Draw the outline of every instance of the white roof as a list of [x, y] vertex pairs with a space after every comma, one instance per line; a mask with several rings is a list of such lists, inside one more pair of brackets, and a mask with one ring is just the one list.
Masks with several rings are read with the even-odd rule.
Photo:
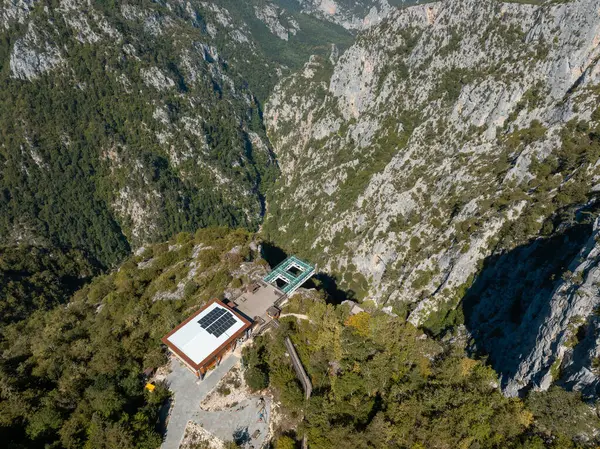
[[[167, 340], [181, 351], [196, 364], [200, 363], [221, 346], [232, 336], [243, 327], [245, 323], [228, 308], [214, 302], [191, 320], [167, 338]], [[232, 314], [236, 322], [220, 336], [216, 337], [201, 327], [198, 321], [210, 312], [217, 308], [224, 309]]]

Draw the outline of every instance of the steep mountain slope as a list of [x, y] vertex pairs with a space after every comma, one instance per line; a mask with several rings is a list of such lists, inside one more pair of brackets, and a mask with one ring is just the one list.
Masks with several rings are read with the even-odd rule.
[[13, 248], [0, 247], [0, 312], [0, 327], [27, 318], [33, 311], [47, 311], [66, 301], [72, 294], [92, 278], [98, 271], [96, 267], [91, 266], [89, 262], [81, 252], [74, 250], [62, 252], [56, 249], [52, 250], [24, 245]]
[[305, 61], [310, 53], [330, 50], [331, 44], [347, 44], [352, 37], [344, 30], [305, 15], [295, 22], [293, 39], [276, 39], [260, 16], [262, 2], [246, 2], [241, 9], [236, 2], [164, 1], [114, 2], [64, 0], [57, 2], [3, 0], [0, 10], [0, 123], [3, 130], [0, 143], [0, 237], [9, 241], [81, 248], [106, 267], [123, 257], [132, 246], [198, 227], [218, 224], [255, 229], [262, 218], [264, 193], [277, 172], [262, 122], [258, 98], [266, 96], [280, 74]]
[[514, 395], [525, 392], [532, 387], [547, 389], [553, 381], [569, 388], [581, 390], [589, 400], [600, 395], [600, 345], [598, 339], [600, 324], [598, 313], [600, 309], [598, 241], [598, 221], [593, 225], [583, 223], [561, 229], [550, 238], [539, 239], [508, 252], [491, 257], [469, 291], [464, 302], [466, 324], [473, 334], [477, 347], [489, 354], [492, 363], [503, 376], [503, 386], [508, 394]]
[[[558, 235], [572, 222], [590, 223], [585, 214], [574, 213], [594, 198], [600, 154], [598, 95], [600, 79], [600, 14], [596, 1], [549, 2], [545, 5], [451, 0], [397, 10], [380, 24], [360, 34], [357, 41], [334, 65], [325, 58], [313, 58], [301, 72], [281, 81], [265, 109], [268, 131], [283, 172], [270, 197], [264, 232], [274, 242], [317, 261], [324, 270], [338, 273], [339, 282], [360, 296], [410, 311], [410, 320], [417, 325], [429, 320], [459, 320], [453, 311], [490, 255], [506, 253], [536, 237]], [[597, 291], [591, 291], [585, 307], [575, 306], [578, 288], [565, 289], [551, 278], [548, 294], [531, 303], [546, 304], [558, 295], [573, 308], [558, 319], [551, 314], [527, 312], [528, 299], [518, 306], [536, 319], [522, 321], [514, 335], [507, 331], [505, 342], [513, 338], [508, 356], [528, 358], [547, 343], [546, 355], [523, 368], [528, 374], [515, 380], [519, 390], [550, 371], [573, 331], [568, 316], [582, 313], [584, 321], [600, 301]], [[572, 241], [564, 266], [557, 262], [558, 279], [580, 257], [587, 257], [585, 242], [592, 232], [588, 223], [584, 235]], [[507, 349], [490, 338], [481, 344], [486, 352]], [[498, 365], [506, 384], [516, 370]], [[522, 338], [531, 339], [534, 345], [518, 346]]]
[[295, 0], [301, 5], [302, 11], [307, 13], [338, 24], [349, 30], [360, 30], [368, 28], [378, 23], [393, 11], [397, 7], [405, 7], [420, 3], [425, 3], [428, 1], [410, 0]]

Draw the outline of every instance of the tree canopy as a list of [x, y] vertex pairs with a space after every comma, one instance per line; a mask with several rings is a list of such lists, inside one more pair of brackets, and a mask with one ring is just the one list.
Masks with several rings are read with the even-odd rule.
[[[401, 318], [376, 311], [349, 316], [348, 307], [326, 304], [323, 300], [303, 301], [290, 307], [307, 313], [310, 321], [284, 317], [278, 333], [259, 338], [244, 354], [248, 375], [256, 376], [255, 370], [262, 370], [289, 414], [299, 420], [299, 434], [307, 433], [311, 449], [332, 449], [341, 447], [416, 449], [577, 448], [576, 438], [583, 434], [593, 438], [594, 430], [599, 428], [598, 418], [578, 395], [556, 388], [546, 393], [532, 394], [526, 403], [517, 398], [506, 398], [500, 391], [497, 375], [492, 368], [468, 356], [456, 335], [452, 343], [433, 340]], [[292, 339], [313, 384], [313, 395], [306, 403], [290, 364], [281, 362], [286, 359], [283, 339], [287, 335]]]

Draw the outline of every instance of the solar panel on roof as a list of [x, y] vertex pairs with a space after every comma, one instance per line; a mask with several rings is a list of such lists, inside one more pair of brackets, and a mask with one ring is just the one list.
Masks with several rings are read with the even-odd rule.
[[198, 322], [202, 328], [206, 329], [214, 323], [222, 316], [228, 312], [221, 308], [215, 308], [199, 320]]
[[219, 337], [235, 324], [236, 320], [230, 312], [224, 310], [224, 314], [215, 321], [214, 321], [212, 325], [205, 329], [212, 334], [217, 338]]

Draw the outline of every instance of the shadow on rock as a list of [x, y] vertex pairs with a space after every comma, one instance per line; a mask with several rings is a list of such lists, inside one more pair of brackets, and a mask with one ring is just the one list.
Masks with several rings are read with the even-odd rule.
[[[594, 227], [590, 224], [576, 224], [560, 233], [549, 238], [535, 240], [503, 254], [490, 256], [485, 260], [483, 269], [465, 296], [462, 303], [466, 326], [473, 336], [474, 346], [473, 351], [481, 355], [487, 355], [492, 366], [501, 376], [503, 388], [507, 382], [518, 371], [520, 361], [534, 350], [540, 328], [550, 313], [550, 300], [563, 275], [568, 272], [568, 267], [591, 235]], [[526, 394], [526, 388], [518, 392]], [[535, 383], [541, 379], [533, 379]]]
[[248, 429], [247, 425], [246, 427], [241, 427], [237, 429], [236, 430], [233, 435], [233, 439], [235, 443], [239, 446], [243, 446], [251, 441], [251, 437], [248, 430]]

